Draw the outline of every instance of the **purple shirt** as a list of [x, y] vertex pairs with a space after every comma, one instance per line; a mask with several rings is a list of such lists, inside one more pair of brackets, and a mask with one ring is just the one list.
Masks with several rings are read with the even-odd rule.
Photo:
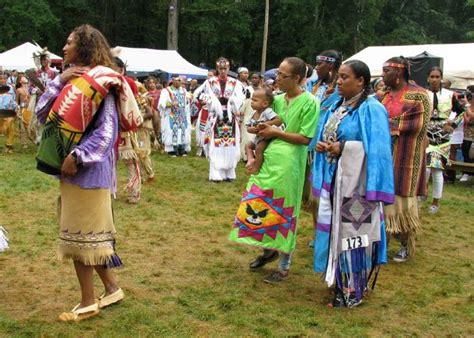
[[[117, 154], [114, 147], [118, 137], [119, 124], [118, 123], [118, 115], [113, 94], [108, 94], [96, 114], [96, 118], [92, 122], [92, 127], [82, 137], [79, 143], [72, 151], [77, 155], [78, 170], [75, 176], [71, 177], [58, 177], [63, 181], [80, 186], [85, 189], [96, 189], [101, 188], [110, 189], [114, 194], [116, 190], [116, 164]], [[36, 107], [36, 113], [40, 122], [44, 124], [51, 108], [56, 98], [65, 84], [61, 83], [59, 75], [53, 80], [49, 81], [47, 88], [40, 98]]]

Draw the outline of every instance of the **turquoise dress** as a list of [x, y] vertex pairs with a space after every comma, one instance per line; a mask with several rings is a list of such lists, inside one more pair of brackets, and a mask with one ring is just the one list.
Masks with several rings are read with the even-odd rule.
[[[362, 142], [366, 160], [365, 183], [365, 195], [358, 197], [364, 207], [370, 204], [376, 206], [380, 216], [379, 229], [373, 230], [378, 236], [378, 241], [371, 242], [368, 246], [346, 251], [340, 254], [336, 272], [336, 282], [339, 290], [350, 290], [355, 289], [355, 299], [362, 299], [372, 273], [379, 265], [387, 262], [386, 242], [382, 203], [389, 204], [394, 203], [394, 182], [390, 135], [387, 112], [383, 105], [374, 98], [369, 97], [356, 109], [348, 108], [349, 113], [342, 118], [337, 129], [337, 141], [357, 141]], [[327, 273], [329, 257], [337, 257], [338, 252], [332, 252], [330, 246], [334, 225], [340, 222], [335, 218], [334, 199], [335, 178], [338, 168], [338, 160], [329, 160], [326, 153], [317, 153], [313, 165], [313, 193], [320, 198], [314, 252], [314, 271]], [[339, 106], [340, 100], [331, 106], [321, 120], [320, 127], [316, 140], [322, 141], [327, 121], [334, 115]], [[352, 212], [357, 213], [357, 208], [353, 209], [343, 204], [339, 213], [344, 214], [344, 208], [348, 208], [349, 218], [353, 217]], [[357, 167], [353, 166], [354, 174], [363, 170], [363, 166]], [[351, 287], [347, 287], [347, 283], [351, 283]]]

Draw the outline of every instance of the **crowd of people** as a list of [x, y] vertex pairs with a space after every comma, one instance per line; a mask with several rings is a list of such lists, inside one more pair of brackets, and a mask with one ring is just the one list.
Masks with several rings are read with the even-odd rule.
[[[78, 321], [98, 314], [99, 310], [124, 299], [124, 294], [110, 269], [123, 264], [115, 251], [116, 232], [112, 212], [112, 199], [117, 191], [116, 163], [121, 160], [129, 170], [126, 187], [128, 203], [139, 203], [142, 183], [156, 180], [150, 155], [154, 149], [173, 157], [186, 157], [191, 151], [193, 128], [195, 132], [196, 156], [205, 155], [209, 161], [209, 182], [230, 182], [235, 181], [237, 164], [243, 159], [250, 177], [238, 207], [229, 237], [232, 241], [262, 248], [262, 253], [249, 264], [250, 269], [258, 269], [279, 258], [278, 269], [264, 278], [267, 283], [279, 283], [288, 277], [296, 241], [299, 216], [304, 200], [317, 198], [318, 202], [310, 204], [315, 226], [314, 271], [323, 273], [325, 282], [334, 290], [331, 307], [353, 307], [359, 305], [376, 281], [380, 265], [387, 263], [387, 241], [392, 237], [400, 242], [400, 248], [392, 260], [403, 263], [414, 256], [417, 232], [420, 228], [419, 201], [427, 196], [428, 177], [432, 176], [433, 192], [429, 213], [439, 212], [445, 174], [459, 147], [466, 163], [473, 163], [470, 154], [474, 132], [474, 114], [471, 108], [472, 94], [469, 87], [463, 98], [442, 86], [442, 69], [435, 67], [427, 74], [428, 90], [410, 80], [410, 63], [403, 57], [392, 57], [382, 65], [383, 77], [372, 82], [369, 68], [364, 62], [356, 60], [344, 62], [339, 51], [329, 50], [319, 53], [313, 66], [296, 57], [285, 57], [272, 77], [266, 79], [244, 67], [237, 68], [238, 78], [230, 77], [230, 60], [220, 57], [202, 84], [173, 73], [164, 83], [150, 76], [142, 83], [126, 75], [126, 66], [99, 31], [89, 25], [81, 25], [70, 34], [63, 49], [65, 67], [60, 73], [51, 69], [47, 53], [40, 56], [40, 69], [35, 72], [2, 74], [0, 85], [0, 131], [6, 136], [5, 153], [14, 152], [14, 136], [18, 132], [24, 145], [29, 137], [38, 146], [37, 169], [60, 178], [60, 206], [59, 257], [73, 261], [81, 289], [81, 302], [70, 311], [58, 316], [61, 321]], [[96, 301], [93, 280], [95, 270], [104, 284], [105, 292]], [[0, 251], [8, 246], [4, 229], [0, 227]], [[468, 173], [462, 173], [461, 182], [469, 179]]]

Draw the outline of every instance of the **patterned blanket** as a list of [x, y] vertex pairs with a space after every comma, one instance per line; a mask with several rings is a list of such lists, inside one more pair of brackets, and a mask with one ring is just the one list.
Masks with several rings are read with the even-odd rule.
[[96, 66], [80, 77], [75, 78], [66, 84], [55, 101], [46, 121], [37, 157], [38, 169], [49, 174], [59, 174], [63, 160], [79, 142], [99, 109], [102, 102], [112, 89], [115, 89], [117, 100], [116, 100], [121, 131], [135, 130], [142, 122], [142, 117], [129, 85], [123, 76], [109, 68], [102, 66]]

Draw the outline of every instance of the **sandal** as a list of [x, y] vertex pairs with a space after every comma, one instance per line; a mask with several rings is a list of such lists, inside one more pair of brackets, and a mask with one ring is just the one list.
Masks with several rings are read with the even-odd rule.
[[108, 306], [119, 302], [124, 299], [124, 293], [120, 287], [118, 290], [113, 293], [108, 295], [102, 294], [99, 298], [98, 307], [100, 308], [104, 308]]
[[97, 303], [92, 304], [92, 305], [78, 309], [80, 305], [80, 304], [76, 305], [71, 311], [72, 312], [65, 312], [60, 315], [59, 315], [58, 319], [61, 321], [66, 322], [72, 321], [77, 322], [99, 314], [99, 307]]

